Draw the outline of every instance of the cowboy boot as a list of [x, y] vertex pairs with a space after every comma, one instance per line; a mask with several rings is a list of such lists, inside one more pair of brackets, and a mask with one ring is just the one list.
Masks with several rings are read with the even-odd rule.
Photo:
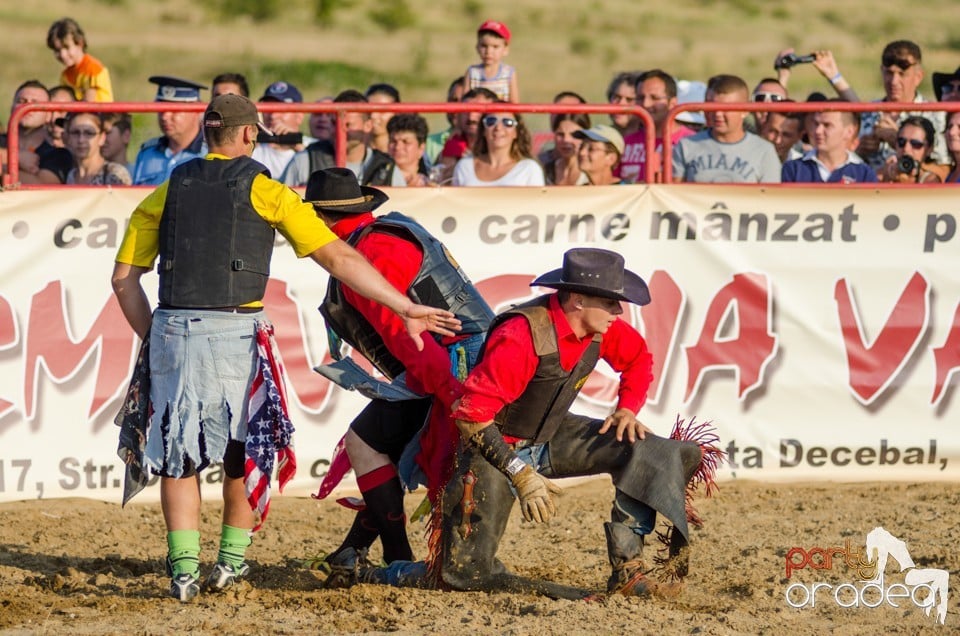
[[608, 594], [621, 594], [625, 596], [676, 596], [682, 588], [680, 583], [672, 582], [664, 583], [648, 577], [642, 557], [643, 537], [637, 534], [629, 527], [621, 523], [607, 521], [604, 525], [609, 560], [613, 571], [608, 580], [607, 588]]
[[609, 561], [612, 567], [612, 571], [607, 583], [607, 592], [611, 594], [619, 593], [628, 596], [642, 596], [648, 594], [650, 582], [645, 576], [642, 558], [643, 539], [630, 528], [622, 523], [612, 522], [605, 522], [604, 527]]

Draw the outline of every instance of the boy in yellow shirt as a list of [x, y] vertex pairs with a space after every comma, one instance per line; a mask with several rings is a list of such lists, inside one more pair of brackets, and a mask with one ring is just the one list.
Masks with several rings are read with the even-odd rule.
[[86, 52], [87, 42], [83, 31], [78, 23], [71, 18], [64, 18], [53, 23], [47, 33], [47, 45], [53, 51], [55, 56], [65, 67], [60, 76], [60, 82], [73, 88], [76, 98], [83, 101], [113, 102], [112, 88], [108, 69], [97, 59]]

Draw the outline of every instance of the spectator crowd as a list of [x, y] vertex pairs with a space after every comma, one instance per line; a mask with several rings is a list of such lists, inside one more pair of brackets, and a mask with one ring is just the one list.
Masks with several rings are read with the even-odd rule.
[[[648, 152], [643, 120], [633, 115], [552, 114], [549, 131], [532, 131], [511, 104], [519, 101], [519, 71], [504, 61], [510, 50], [512, 32], [504, 23], [488, 19], [477, 29], [477, 62], [449, 84], [446, 102], [502, 104], [496, 112], [448, 114], [446, 128], [430, 132], [427, 120], [418, 114], [383, 112], [347, 113], [342, 123], [346, 133], [346, 165], [363, 185], [409, 187], [445, 184], [479, 186], [632, 184], [646, 182], [648, 169], [662, 182], [663, 144], [671, 108], [684, 103], [823, 104], [824, 111], [716, 111], [680, 113], [669, 129], [674, 182], [753, 183], [960, 183], [960, 113], [928, 110], [857, 112], [835, 110], [838, 103], [862, 101], [828, 49], [798, 56], [791, 48], [776, 54], [774, 76], [762, 78], [751, 91], [744, 77], [718, 73], [705, 82], [680, 80], [664, 69], [615, 73], [605, 94], [607, 104], [637, 106], [649, 115], [655, 128], [655, 147]], [[132, 119], [128, 113], [32, 112], [19, 120], [17, 163], [20, 184], [159, 185], [178, 164], [207, 153], [198, 112], [160, 112], [157, 116], [159, 135], [130, 150]], [[290, 186], [305, 186], [311, 172], [336, 165], [335, 116], [327, 113], [264, 112], [264, 127], [253, 155], [275, 178]], [[31, 79], [16, 88], [11, 108], [27, 103], [66, 101], [111, 102], [115, 95], [107, 66], [87, 52], [87, 38], [77, 21], [66, 17], [49, 26], [47, 44], [63, 67], [57, 87]], [[920, 46], [906, 39], [887, 43], [879, 57], [884, 96], [874, 102], [922, 104], [932, 101], [919, 91], [925, 77]], [[240, 73], [224, 72], [207, 84], [169, 76], [152, 76], [157, 102], [192, 103], [229, 92], [250, 97], [248, 82]], [[402, 100], [399, 89], [387, 83], [375, 83], [364, 90], [348, 89], [316, 102], [396, 104]], [[787, 87], [796, 64], [812, 64], [836, 95], [814, 92], [800, 100], [791, 96]], [[932, 73], [933, 101], [960, 101], [960, 70]], [[259, 94], [259, 101], [299, 105], [305, 101], [300, 89], [279, 77]], [[555, 96], [554, 104], [587, 104], [585, 97], [566, 89]], [[0, 140], [4, 172], [8, 172], [5, 134]]]

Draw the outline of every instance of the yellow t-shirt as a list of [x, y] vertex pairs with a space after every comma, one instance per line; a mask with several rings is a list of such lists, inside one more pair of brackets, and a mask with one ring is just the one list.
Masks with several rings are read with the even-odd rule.
[[[251, 189], [251, 204], [259, 215], [286, 238], [300, 259], [338, 238], [317, 215], [311, 204], [303, 202], [299, 195], [288, 187], [260, 173], [255, 177]], [[159, 253], [159, 225], [170, 181], [165, 181], [146, 197], [134, 211], [116, 256], [116, 262], [151, 269]], [[210, 153], [206, 156], [206, 160], [228, 160], [226, 156]]]
[[112, 87], [108, 69], [97, 59], [88, 54], [84, 54], [83, 58], [75, 65], [64, 69], [61, 74], [61, 83], [73, 88], [77, 100], [83, 101], [86, 96], [86, 91], [91, 88], [96, 90], [96, 102], [113, 102]]

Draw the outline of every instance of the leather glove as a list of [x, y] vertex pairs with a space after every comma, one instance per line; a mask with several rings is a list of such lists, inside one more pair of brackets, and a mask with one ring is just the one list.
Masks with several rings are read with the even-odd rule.
[[517, 492], [523, 516], [526, 521], [546, 522], [556, 514], [557, 509], [554, 497], [562, 493], [562, 489], [535, 471], [528, 465], [511, 479], [512, 483]]

